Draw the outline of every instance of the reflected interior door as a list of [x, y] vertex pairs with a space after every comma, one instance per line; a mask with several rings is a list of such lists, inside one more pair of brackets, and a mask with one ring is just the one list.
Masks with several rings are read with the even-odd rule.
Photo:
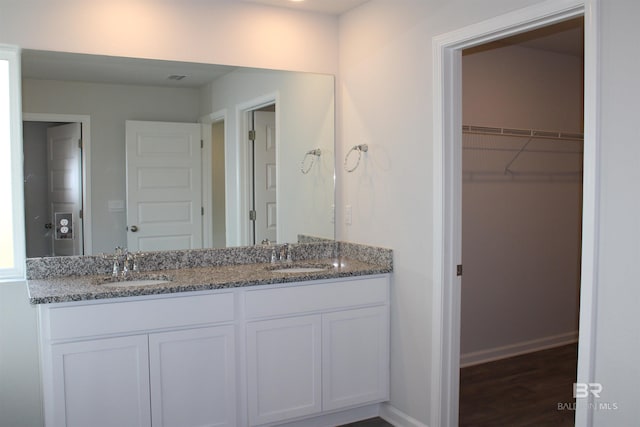
[[126, 121], [127, 222], [128, 228], [127, 239], [128, 249], [134, 251], [144, 251], [190, 249], [202, 248], [201, 141], [201, 126], [196, 123], [183, 123]]
[[48, 196], [49, 200], [52, 246], [52, 256], [83, 255], [83, 228], [81, 216], [82, 204], [82, 169], [81, 126], [80, 122], [61, 125], [47, 128], [47, 146]]
[[277, 212], [276, 197], [277, 193], [276, 182], [276, 135], [275, 112], [265, 111], [254, 111], [254, 128], [255, 132], [254, 151], [254, 198], [255, 222], [255, 244], [267, 239], [273, 243], [277, 242]]

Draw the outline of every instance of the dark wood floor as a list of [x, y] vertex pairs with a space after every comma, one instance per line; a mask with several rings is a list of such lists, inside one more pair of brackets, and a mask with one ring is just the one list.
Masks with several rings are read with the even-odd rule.
[[348, 424], [341, 427], [393, 427], [392, 425], [377, 416], [376, 418], [373, 418], [353, 423]]
[[573, 405], [573, 384], [576, 380], [577, 358], [577, 344], [573, 344], [461, 369], [460, 374], [460, 427], [493, 427], [506, 426], [513, 427], [536, 426], [562, 427], [574, 425], [574, 410], [558, 410], [558, 403]]
[[[574, 411], [565, 409], [575, 402], [573, 396], [573, 384], [576, 380], [577, 360], [577, 344], [573, 344], [461, 369], [460, 378], [459, 427], [561, 427], [574, 425]], [[392, 425], [378, 417], [342, 426], [346, 427], [392, 427]], [[558, 403], [565, 404], [563, 410], [558, 410]]]

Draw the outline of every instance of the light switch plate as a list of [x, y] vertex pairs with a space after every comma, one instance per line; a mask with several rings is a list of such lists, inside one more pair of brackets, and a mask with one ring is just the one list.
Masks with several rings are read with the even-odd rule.
[[111, 212], [124, 212], [125, 208], [125, 204], [124, 200], [109, 200], [108, 203], [108, 211]]

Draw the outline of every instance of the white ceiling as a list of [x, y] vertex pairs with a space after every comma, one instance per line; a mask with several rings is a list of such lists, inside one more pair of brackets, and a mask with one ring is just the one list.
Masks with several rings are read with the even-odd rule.
[[[496, 46], [515, 45], [536, 49], [549, 51], [562, 54], [582, 57], [584, 48], [583, 27], [583, 18], [576, 18], [506, 38], [479, 47], [478, 50], [488, 49]], [[472, 48], [471, 51], [477, 48]]]
[[[30, 50], [22, 50], [22, 78], [70, 81], [158, 86], [190, 88], [198, 88], [237, 68], [229, 66], [144, 59], [68, 53]], [[185, 75], [184, 79], [178, 81], [169, 79], [170, 75]]]
[[334, 15], [339, 15], [348, 11], [368, 1], [369, 0], [305, 0], [301, 1], [281, 0], [238, 0], [250, 3], [254, 3], [305, 11], [322, 13]]

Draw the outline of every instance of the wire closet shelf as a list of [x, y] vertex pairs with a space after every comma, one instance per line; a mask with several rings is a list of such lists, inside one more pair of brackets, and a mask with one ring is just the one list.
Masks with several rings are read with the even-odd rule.
[[463, 180], [468, 181], [512, 181], [516, 180], [541, 181], [574, 181], [582, 179], [583, 148], [583, 133], [526, 129], [504, 128], [464, 125], [462, 131]]

